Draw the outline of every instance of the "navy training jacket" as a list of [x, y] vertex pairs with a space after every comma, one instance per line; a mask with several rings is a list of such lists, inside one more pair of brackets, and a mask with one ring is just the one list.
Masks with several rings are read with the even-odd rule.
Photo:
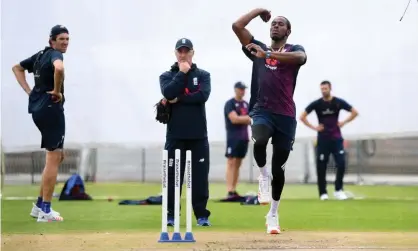
[[162, 95], [168, 100], [178, 99], [176, 103], [171, 104], [171, 114], [169, 122], [167, 124], [166, 139], [203, 139], [207, 138], [207, 125], [205, 104], [209, 97], [211, 92], [211, 84], [210, 73], [204, 70], [197, 68], [196, 64], [192, 64], [191, 68], [186, 75], [179, 70], [178, 64], [175, 63], [170, 70], [161, 74], [159, 78]]

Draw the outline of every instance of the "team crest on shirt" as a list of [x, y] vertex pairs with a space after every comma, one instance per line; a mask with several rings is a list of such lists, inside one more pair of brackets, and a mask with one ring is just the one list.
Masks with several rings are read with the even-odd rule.
[[245, 108], [241, 108], [240, 111], [240, 115], [247, 115], [247, 109]]
[[270, 58], [269, 58], [265, 60], [265, 66], [270, 69], [273, 70], [277, 70], [278, 60]]
[[335, 113], [335, 111], [331, 110], [328, 108], [324, 111], [322, 111], [322, 114], [325, 115], [331, 115]]
[[[265, 64], [266, 68], [273, 70], [277, 70], [277, 67], [280, 62], [278, 60], [270, 58], [269, 58], [265, 60]], [[284, 52], [287, 50], [285, 49], [284, 49], [280, 52]]]

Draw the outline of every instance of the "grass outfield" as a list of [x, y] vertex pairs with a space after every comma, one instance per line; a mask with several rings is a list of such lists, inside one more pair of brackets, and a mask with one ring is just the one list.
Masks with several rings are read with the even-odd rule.
[[[391, 244], [395, 243], [399, 246], [418, 247], [418, 187], [394, 186], [346, 186], [346, 189], [362, 199], [346, 201], [318, 201], [316, 185], [287, 185], [284, 190], [280, 210], [280, 222], [284, 233], [278, 238], [297, 240], [298, 238], [309, 239], [314, 232], [307, 234], [298, 234], [307, 231], [320, 231], [328, 234], [320, 239], [334, 238], [332, 245], [341, 244], [340, 238], [344, 239], [354, 232], [363, 232], [358, 237], [367, 243], [373, 243], [370, 238], [376, 241], [380, 238], [383, 242], [388, 240], [383, 232], [410, 232], [399, 237], [399, 243], [391, 237]], [[34, 243], [33, 235], [50, 234], [47, 236], [80, 235], [80, 239], [93, 235], [92, 240], [100, 240], [99, 234], [114, 233], [104, 239], [126, 236], [142, 236], [150, 242], [144, 246], [137, 243], [132, 247], [156, 247], [161, 224], [161, 206], [118, 206], [120, 199], [142, 199], [159, 193], [161, 189], [159, 184], [120, 183], [122, 184], [87, 184], [87, 192], [94, 198], [104, 198], [111, 197], [115, 200], [109, 203], [106, 199], [84, 202], [53, 202], [53, 208], [62, 214], [66, 221], [60, 223], [38, 224], [29, 215], [32, 201], [19, 199], [15, 197], [37, 196], [38, 186], [5, 186], [3, 190], [2, 211], [2, 236], [7, 240], [2, 243], [4, 250], [19, 250], [20, 244], [14, 247], [12, 243], [24, 243], [25, 238], [29, 238], [27, 243]], [[213, 227], [205, 228], [193, 226], [193, 231], [199, 240], [206, 243], [227, 236], [231, 238], [236, 234], [240, 234], [241, 243], [253, 238], [269, 245], [264, 239], [271, 237], [265, 235], [264, 216], [269, 208], [265, 206], [243, 206], [236, 203], [221, 203], [211, 200], [207, 206], [212, 213], [211, 220]], [[211, 184], [211, 197], [218, 198], [226, 194], [224, 184]], [[257, 191], [257, 184], [240, 184], [238, 191], [244, 193], [248, 191]], [[227, 248], [235, 247], [233, 241], [227, 241]], [[378, 233], [382, 236], [369, 237], [364, 231], [372, 235]], [[74, 250], [95, 250], [93, 244], [91, 249], [71, 249]], [[244, 237], [243, 233], [258, 233]], [[62, 190], [60, 185], [55, 192]], [[97, 249], [108, 250], [102, 246]], [[67, 250], [63, 246], [59, 250]], [[184, 217], [181, 223], [186, 223]], [[329, 191], [333, 191], [330, 184]], [[379, 247], [384, 244], [375, 244]], [[103, 240], [98, 244], [107, 242]]]

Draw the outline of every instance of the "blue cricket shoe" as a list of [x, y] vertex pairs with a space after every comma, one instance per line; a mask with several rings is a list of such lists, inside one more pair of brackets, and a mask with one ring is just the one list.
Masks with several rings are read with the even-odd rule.
[[205, 217], [201, 217], [203, 218], [199, 218], [197, 221], [197, 225], [200, 226], [211, 226], [209, 219]]
[[167, 220], [167, 226], [172, 227], [174, 227], [174, 221], [175, 223], [174, 218], [175, 217], [168, 217]]

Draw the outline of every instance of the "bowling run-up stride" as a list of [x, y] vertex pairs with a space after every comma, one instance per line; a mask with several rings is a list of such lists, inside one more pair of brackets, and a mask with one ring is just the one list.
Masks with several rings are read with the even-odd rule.
[[[268, 204], [271, 200], [271, 207], [266, 217], [267, 233], [274, 234], [280, 233], [278, 210], [281, 195], [285, 181], [285, 166], [294, 141], [297, 122], [295, 118], [296, 112], [293, 96], [299, 68], [306, 63], [307, 57], [302, 46], [285, 43], [291, 32], [291, 25], [288, 19], [281, 16], [277, 17], [272, 21], [270, 29], [271, 45], [267, 45], [254, 39], [253, 35], [245, 28], [251, 20], [259, 16], [265, 23], [271, 19], [270, 11], [263, 9], [255, 9], [240, 17], [231, 27], [241, 43], [244, 53], [253, 63], [253, 68], [251, 88], [250, 110], [252, 137], [254, 144], [254, 157], [257, 165], [260, 169], [258, 197], [260, 204]], [[272, 139], [273, 151], [271, 172], [272, 176], [271, 184], [272, 189], [270, 194], [270, 174], [266, 166], [266, 148], [270, 138]]]

